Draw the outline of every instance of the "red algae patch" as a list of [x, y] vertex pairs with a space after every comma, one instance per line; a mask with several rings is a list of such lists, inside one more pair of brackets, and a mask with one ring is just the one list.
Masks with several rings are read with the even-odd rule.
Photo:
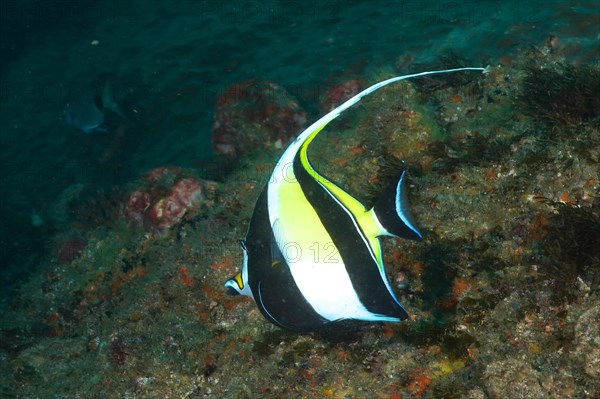
[[142, 187], [132, 190], [125, 201], [123, 213], [135, 226], [151, 227], [161, 230], [169, 229], [182, 222], [185, 217], [192, 217], [199, 212], [201, 208], [210, 206], [214, 198], [216, 183], [194, 177], [193, 173], [185, 171], [179, 168], [170, 168], [161, 167], [152, 170], [145, 174], [140, 181]]

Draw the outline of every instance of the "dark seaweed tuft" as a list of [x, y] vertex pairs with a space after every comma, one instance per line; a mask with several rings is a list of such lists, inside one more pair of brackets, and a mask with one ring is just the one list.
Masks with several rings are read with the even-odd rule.
[[523, 81], [523, 90], [518, 99], [525, 113], [535, 120], [540, 122], [558, 127], [574, 127], [600, 118], [600, 69], [589, 65], [581, 65], [577, 66], [558, 63], [553, 66], [532, 64], [526, 67], [526, 76]]
[[438, 144], [434, 143], [429, 149], [433, 155], [437, 157], [447, 167], [438, 169], [454, 172], [458, 166], [462, 166], [466, 163], [473, 165], [484, 166], [500, 162], [509, 158], [511, 154], [510, 149], [512, 144], [520, 140], [521, 136], [508, 137], [496, 135], [485, 136], [477, 132], [471, 132], [460, 136], [456, 135], [443, 143]]
[[597, 289], [600, 285], [600, 202], [596, 201], [592, 207], [575, 207], [567, 204], [555, 203], [557, 213], [550, 218], [547, 228], [547, 233], [540, 242], [546, 265], [545, 272], [555, 280], [562, 292], [568, 296], [578, 277], [591, 284], [593, 289]]
[[378, 165], [379, 169], [376, 181], [366, 187], [365, 192], [361, 194], [359, 199], [362, 200], [365, 205], [370, 206], [375, 203], [383, 191], [388, 185], [393, 184], [394, 181], [403, 170], [408, 170], [408, 176], [409, 178], [420, 175], [419, 170], [412, 168], [407, 168], [407, 164], [405, 162], [394, 156], [385, 152], [382, 152], [378, 159]]
[[[477, 78], [478, 74], [468, 71], [460, 72], [447, 74], [431, 75], [426, 76], [415, 79], [415, 84], [419, 91], [425, 94], [451, 87], [459, 88], [463, 86]], [[436, 62], [430, 65], [418, 65], [415, 70], [425, 71], [428, 70], [443, 70], [450, 69], [473, 66], [471, 61], [459, 55], [452, 50], [446, 50], [441, 55]]]
[[114, 337], [111, 341], [108, 346], [108, 358], [111, 363], [115, 366], [120, 366], [124, 365], [131, 353], [130, 349], [125, 339], [121, 337]]
[[439, 337], [443, 335], [447, 331], [451, 330], [455, 328], [455, 320], [451, 317], [445, 317], [441, 318], [437, 317], [432, 317], [428, 318], [422, 317], [410, 325], [407, 323], [400, 323], [397, 328], [402, 337], [406, 342], [419, 347], [425, 347], [431, 345], [432, 343], [439, 344]]
[[439, 312], [441, 316], [447, 313], [447, 309], [440, 310], [436, 305], [443, 301], [446, 298], [451, 295], [453, 281], [456, 276], [456, 272], [458, 260], [458, 255], [453, 245], [449, 243], [440, 242], [436, 243], [432, 243], [424, 252], [422, 256], [423, 263], [427, 265], [422, 277], [425, 288], [422, 298], [437, 317]]
[[255, 341], [252, 350], [256, 355], [261, 356], [268, 356], [272, 355], [275, 351], [280, 342], [284, 341], [284, 339], [290, 334], [283, 330], [277, 330], [273, 331], [270, 331], [263, 334], [260, 340]]

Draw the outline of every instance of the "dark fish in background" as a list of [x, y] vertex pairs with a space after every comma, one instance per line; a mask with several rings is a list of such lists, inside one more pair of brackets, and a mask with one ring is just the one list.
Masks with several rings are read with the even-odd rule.
[[114, 89], [111, 81], [107, 80], [103, 87], [101, 96], [95, 93], [87, 93], [79, 95], [66, 105], [64, 109], [64, 118], [66, 123], [79, 129], [85, 133], [90, 134], [94, 132], [107, 132], [106, 128], [102, 127], [107, 111], [113, 112], [125, 120], [124, 115], [120, 107], [114, 100]]

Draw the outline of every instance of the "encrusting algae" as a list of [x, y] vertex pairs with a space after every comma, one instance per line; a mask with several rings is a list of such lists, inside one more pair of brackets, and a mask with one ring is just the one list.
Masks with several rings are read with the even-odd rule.
[[[509, 66], [492, 67], [489, 74], [450, 83], [420, 84], [408, 82], [373, 93], [353, 115], [331, 124], [315, 141], [311, 158], [324, 174], [369, 205], [376, 188], [384, 183], [389, 170], [406, 161], [411, 207], [424, 238], [419, 243], [388, 239], [381, 243], [391, 287], [410, 317], [399, 324], [351, 324], [333, 331], [304, 334], [290, 333], [267, 323], [249, 299], [227, 296], [221, 287], [242, 262], [237, 239], [244, 236], [253, 207], [280, 152], [276, 147], [242, 156], [224, 182], [208, 184], [188, 170], [158, 188], [143, 180], [122, 191], [124, 201], [136, 190], [157, 199], [166, 198], [179, 180], [192, 179], [207, 190], [171, 222], [153, 226], [146, 207], [139, 213], [140, 223], [117, 217], [98, 225], [86, 224], [85, 244], [76, 255], [57, 263], [52, 250], [44, 270], [22, 286], [5, 317], [0, 332], [1, 397], [73, 397], [392, 398], [592, 398], [600, 396], [600, 359], [599, 232], [600, 130], [595, 107], [581, 104], [597, 104], [600, 90], [589, 92], [579, 85], [596, 81], [599, 65], [569, 66], [554, 54], [536, 53], [518, 56]], [[554, 95], [575, 90], [559, 107]], [[106, 212], [123, 215], [123, 207], [105, 207]], [[550, 89], [549, 97], [543, 98], [540, 87]]]

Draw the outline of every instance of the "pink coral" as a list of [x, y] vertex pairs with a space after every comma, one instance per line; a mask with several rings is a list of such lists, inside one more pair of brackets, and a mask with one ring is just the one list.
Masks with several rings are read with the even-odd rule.
[[330, 111], [355, 95], [359, 93], [362, 89], [366, 87], [366, 81], [363, 79], [352, 79], [339, 84], [332, 86], [327, 92], [324, 99], [321, 103], [321, 111], [325, 113]]
[[186, 214], [193, 214], [199, 210], [201, 205], [210, 203], [210, 198], [214, 193], [217, 184], [203, 180], [190, 177], [191, 172], [179, 168], [163, 167], [158, 167], [145, 174], [141, 180], [142, 186], [130, 193], [124, 205], [123, 213], [131, 222], [140, 227], [155, 228], [162, 230], [169, 229], [180, 223]]
[[148, 217], [151, 223], [161, 229], [170, 228], [179, 223], [185, 214], [199, 205], [202, 199], [202, 190], [200, 184], [195, 180], [191, 178], [187, 178], [181, 180], [174, 185], [168, 195], [158, 200], [148, 211]]
[[212, 126], [212, 143], [214, 151], [219, 155], [232, 159], [236, 158], [243, 154], [259, 149], [268, 148], [275, 148], [279, 149], [302, 130], [307, 121], [307, 115], [294, 98], [282, 87], [275, 83], [267, 81], [260, 81], [252, 79], [229, 87], [218, 99]]
[[144, 221], [144, 217], [146, 210], [151, 206], [151, 200], [150, 196], [147, 192], [139, 190], [135, 190], [129, 195], [125, 209], [126, 216], [133, 222], [138, 225], [142, 225]]

